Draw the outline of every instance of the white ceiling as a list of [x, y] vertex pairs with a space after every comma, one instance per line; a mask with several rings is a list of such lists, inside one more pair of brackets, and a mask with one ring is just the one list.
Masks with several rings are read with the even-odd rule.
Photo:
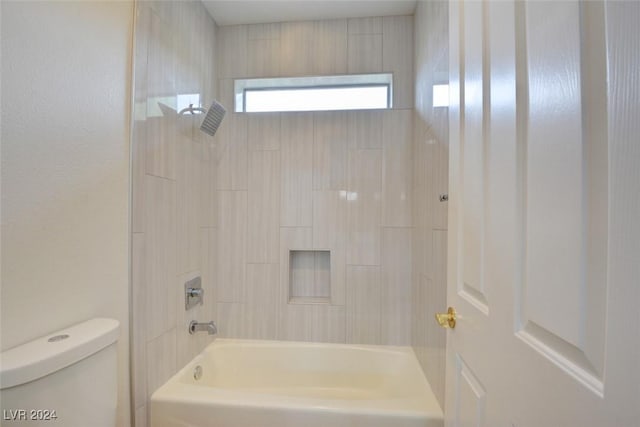
[[229, 25], [312, 20], [359, 17], [401, 15], [412, 15], [416, 5], [416, 0], [275, 0], [201, 0], [218, 25]]

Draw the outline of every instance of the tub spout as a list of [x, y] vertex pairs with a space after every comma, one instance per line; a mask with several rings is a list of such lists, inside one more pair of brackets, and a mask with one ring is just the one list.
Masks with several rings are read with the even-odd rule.
[[189, 333], [192, 334], [199, 331], [206, 331], [209, 335], [213, 335], [217, 334], [217, 327], [214, 321], [211, 321], [207, 323], [199, 323], [194, 320], [190, 322], [189, 327]]

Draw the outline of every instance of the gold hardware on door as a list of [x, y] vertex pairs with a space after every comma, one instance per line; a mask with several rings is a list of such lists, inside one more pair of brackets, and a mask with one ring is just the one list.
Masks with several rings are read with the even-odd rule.
[[451, 328], [451, 329], [455, 328], [456, 322], [456, 313], [453, 307], [449, 307], [447, 313], [439, 313], [434, 315], [439, 325], [445, 328]]

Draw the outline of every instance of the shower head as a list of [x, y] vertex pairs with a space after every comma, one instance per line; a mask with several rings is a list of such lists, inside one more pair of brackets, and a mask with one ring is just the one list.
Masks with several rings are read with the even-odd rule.
[[200, 130], [212, 136], [214, 136], [223, 119], [226, 112], [225, 108], [221, 104], [214, 100], [211, 106], [207, 112], [203, 121], [200, 127]]

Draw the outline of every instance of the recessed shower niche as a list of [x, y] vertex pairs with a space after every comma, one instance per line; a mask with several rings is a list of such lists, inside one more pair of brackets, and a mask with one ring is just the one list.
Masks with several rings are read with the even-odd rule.
[[326, 250], [291, 250], [289, 253], [289, 303], [331, 303], [331, 268], [330, 251]]

